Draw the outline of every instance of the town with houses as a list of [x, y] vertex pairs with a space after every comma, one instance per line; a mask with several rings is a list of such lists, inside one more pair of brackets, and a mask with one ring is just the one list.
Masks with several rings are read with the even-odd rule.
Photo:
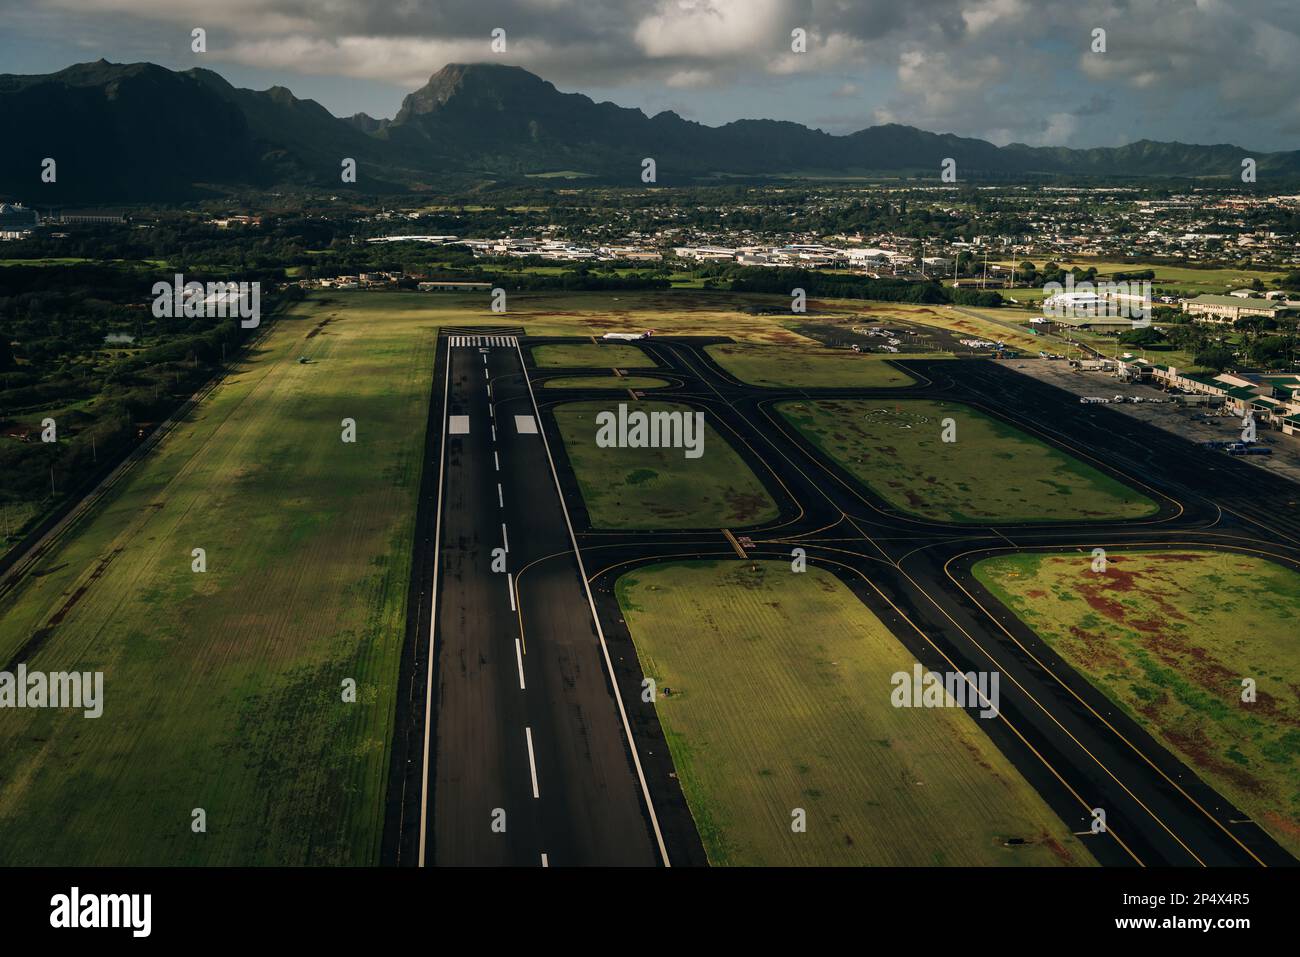
[[[475, 212], [464, 207], [317, 214], [349, 224], [352, 244], [428, 249], [431, 258], [456, 250], [480, 263], [655, 270], [664, 276], [718, 268], [791, 269], [999, 291], [1004, 305], [1031, 313], [1026, 321], [1036, 332], [1078, 336], [1080, 368], [1158, 387], [1184, 405], [1208, 406], [1227, 416], [1253, 416], [1260, 426], [1293, 435], [1300, 429], [1300, 376], [1289, 370], [1271, 373], [1190, 371], [1127, 353], [1108, 356], [1082, 340], [1083, 333], [1116, 335], [1133, 327], [1135, 317], [1150, 320], [1152, 306], [1180, 312], [1194, 323], [1229, 328], [1249, 317], [1272, 323], [1300, 308], [1300, 289], [1267, 289], [1260, 284], [1191, 295], [1148, 281], [1089, 279], [1052, 284], [1020, 264], [1127, 263], [1135, 275], [1151, 262], [1194, 268], [1229, 265], [1295, 274], [1300, 266], [1300, 194], [1258, 195], [1223, 190], [1143, 191], [1122, 187], [981, 186], [959, 193], [950, 187], [909, 185], [815, 191], [763, 190], [755, 201], [650, 204], [602, 209], [600, 217], [587, 217], [581, 209], [559, 221], [515, 224], [497, 235], [477, 234]], [[154, 213], [119, 210], [49, 210], [7, 203], [0, 207], [0, 240], [68, 237], [67, 227], [124, 224], [148, 230]], [[446, 278], [444, 270], [423, 271], [409, 267], [360, 270], [293, 280], [304, 289], [380, 289], [401, 284], [426, 292], [488, 292], [494, 283], [477, 278]], [[260, 230], [270, 214], [226, 212], [205, 217], [201, 224], [225, 232]], [[876, 217], [898, 221], [894, 229], [836, 229], [865, 209]], [[899, 341], [885, 328], [874, 351], [898, 353]], [[1000, 342], [968, 338], [967, 347], [1002, 355]], [[465, 232], [416, 232], [421, 226], [451, 224]], [[1084, 396], [1089, 401], [1112, 401], [1104, 396]]]

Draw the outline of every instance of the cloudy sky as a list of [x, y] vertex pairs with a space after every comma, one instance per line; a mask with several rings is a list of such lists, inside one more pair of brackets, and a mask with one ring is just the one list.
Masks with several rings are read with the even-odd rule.
[[[394, 115], [403, 96], [447, 62], [495, 61], [523, 65], [561, 88], [654, 113], [668, 109], [711, 126], [753, 116], [788, 120], [838, 133], [886, 122], [1032, 145], [1116, 145], [1144, 138], [1239, 145], [1265, 151], [1300, 147], [1300, 0], [0, 0], [0, 72], [45, 73], [84, 60], [151, 61], [179, 70], [197, 65], [217, 70], [238, 85], [261, 89], [279, 83], [339, 114]], [[191, 53], [190, 30], [207, 30], [208, 52]], [[807, 52], [792, 52], [792, 30], [805, 30]], [[491, 33], [505, 30], [506, 52], [492, 52]], [[1096, 30], [1105, 30], [1105, 52], [1093, 52]]]

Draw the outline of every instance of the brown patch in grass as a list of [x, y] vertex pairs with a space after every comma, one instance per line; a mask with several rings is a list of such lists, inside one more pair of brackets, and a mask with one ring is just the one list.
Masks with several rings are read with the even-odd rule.
[[1203, 731], [1184, 727], [1165, 728], [1162, 732], [1163, 736], [1178, 749], [1188, 756], [1194, 764], [1229, 779], [1238, 787], [1254, 795], [1263, 795], [1267, 791], [1259, 781], [1244, 768], [1231, 762], [1219, 758]]

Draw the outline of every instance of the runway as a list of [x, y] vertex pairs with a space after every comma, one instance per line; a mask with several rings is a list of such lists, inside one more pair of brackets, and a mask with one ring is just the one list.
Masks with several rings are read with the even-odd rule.
[[[968, 568], [981, 557], [1027, 550], [1193, 547], [1237, 551], [1300, 567], [1299, 491], [1291, 483], [1099, 406], [1081, 407], [1074, 396], [985, 360], [899, 361], [918, 383], [905, 389], [762, 389], [740, 383], [714, 364], [702, 347], [719, 339], [690, 338], [643, 341], [669, 386], [646, 394], [699, 408], [761, 479], [780, 508], [780, 517], [762, 526], [730, 530], [753, 540], [750, 557], [789, 560], [793, 547], [838, 575], [928, 669], [1001, 672], [1001, 714], [979, 724], [1103, 864], [1125, 866], [1294, 866], [1293, 857], [1094, 689], [973, 581]], [[615, 533], [592, 528], [549, 409], [559, 403], [592, 399], [627, 401], [627, 392], [541, 388], [553, 376], [609, 374], [610, 369], [537, 370], [526, 356], [531, 345], [575, 340], [531, 338], [512, 345], [445, 345], [447, 398], [438, 422], [468, 429], [445, 435], [436, 590], [439, 601], [428, 709], [429, 743], [427, 786], [412, 788], [410, 771], [399, 802], [403, 847], [410, 847], [417, 806], [427, 826], [421, 862], [437, 864], [551, 864], [701, 865], [707, 863], [652, 704], [641, 697], [643, 675], [612, 590], [616, 577], [639, 564], [673, 558], [736, 558], [723, 529]], [[1157, 500], [1161, 511], [1145, 521], [982, 526], [926, 522], [891, 508], [818, 453], [771, 408], [779, 400], [828, 397], [899, 399], [910, 396], [964, 402], [1066, 451]], [[491, 549], [508, 547], [505, 573], [491, 571]], [[1091, 833], [1094, 808], [1106, 810], [1106, 831]], [[507, 811], [504, 834], [489, 827], [496, 807]], [[539, 432], [519, 431], [516, 416], [532, 417]]]
[[[522, 365], [517, 339], [510, 336], [454, 336], [444, 340], [448, 354], [436, 575], [437, 623], [433, 633], [434, 681], [429, 703], [430, 766], [422, 804], [423, 862], [438, 865], [653, 865], [665, 862], [605, 664], [601, 642]], [[546, 555], [552, 558], [523, 584], [516, 577], [521, 569]]]

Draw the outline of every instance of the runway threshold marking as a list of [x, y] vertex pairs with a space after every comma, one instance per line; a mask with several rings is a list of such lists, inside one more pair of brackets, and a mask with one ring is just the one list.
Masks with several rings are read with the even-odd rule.
[[526, 727], [526, 737], [531, 779], [532, 789], [534, 800], [540, 797], [539, 793], [533, 743], [530, 727]]
[[746, 553], [732, 532], [728, 529], [724, 528], [722, 531], [724, 535], [737, 555], [742, 559], [747, 559], [748, 557]]
[[[671, 867], [671, 864], [632, 732], [617, 680], [606, 640], [590, 587], [581, 554], [566, 503], [545, 430], [540, 430], [571, 544], [600, 644], [606, 667], [606, 674], [611, 686], [620, 715], [626, 739], [641, 789], [646, 811], [649, 817], [660, 855], [665, 867]], [[515, 344], [524, 378], [536, 416], [540, 422], [540, 412], [520, 345], [516, 339]]]

